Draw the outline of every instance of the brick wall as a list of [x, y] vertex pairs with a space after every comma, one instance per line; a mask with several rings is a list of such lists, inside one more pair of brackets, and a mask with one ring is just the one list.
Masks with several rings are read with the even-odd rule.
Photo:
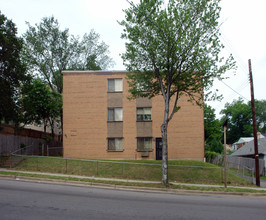
[[[63, 72], [63, 126], [63, 136], [64, 156], [70, 158], [113, 159], [143, 159], [141, 152], [137, 152], [137, 133], [144, 132], [146, 127], [142, 127], [140, 132], [140, 125], [137, 126], [136, 119], [136, 109], [137, 105], [145, 104], [145, 100], [138, 100], [136, 106], [136, 100], [128, 100], [128, 86], [125, 77], [125, 72], [72, 72]], [[202, 160], [204, 156], [204, 125], [203, 110], [197, 106], [187, 102], [184, 97], [179, 100], [182, 106], [169, 123], [168, 134], [169, 159], [191, 159]], [[107, 152], [107, 138], [110, 133], [111, 126], [107, 124], [107, 109], [113, 102], [119, 104], [123, 104], [123, 123], [122, 121], [123, 148], [123, 152]], [[160, 129], [163, 119], [163, 110], [164, 105], [162, 96], [157, 96], [150, 102], [152, 109], [152, 125], [147, 126], [147, 132], [152, 133], [153, 142], [153, 151], [144, 159], [155, 159], [156, 157], [156, 138], [161, 137]], [[121, 98], [113, 97], [107, 91], [107, 78], [123, 78], [123, 93], [120, 94]]]

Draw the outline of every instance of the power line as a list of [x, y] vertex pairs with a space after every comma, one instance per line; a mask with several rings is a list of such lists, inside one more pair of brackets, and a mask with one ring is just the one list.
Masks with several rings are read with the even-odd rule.
[[221, 82], [233, 91], [241, 97], [246, 100], [248, 101], [250, 100], [246, 98], [239, 93], [231, 87], [221, 80], [220, 79]]
[[220, 30], [221, 32], [221, 37], [224, 43], [226, 44], [225, 49], [230, 53], [234, 54], [235, 59], [236, 57], [236, 63], [237, 61], [238, 65], [243, 71], [245, 73], [248, 75], [248, 70], [246, 66], [245, 66], [243, 61], [242, 59], [231, 44], [224, 33]]

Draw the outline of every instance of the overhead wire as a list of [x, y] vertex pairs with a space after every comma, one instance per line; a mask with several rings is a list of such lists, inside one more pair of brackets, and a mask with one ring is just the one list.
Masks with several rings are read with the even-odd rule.
[[[248, 70], [247, 65], [245, 65], [242, 59], [235, 50], [234, 48], [226, 36], [223, 31], [220, 30], [221, 35], [221, 39], [225, 45], [225, 49], [231, 54], [233, 54], [234, 57], [237, 65], [242, 71], [237, 72], [239, 73], [245, 77], [244, 82], [243, 80], [236, 89], [234, 89], [222, 80], [219, 81], [222, 83], [232, 91], [232, 93], [228, 95], [227, 96], [223, 101], [223, 103], [225, 103], [232, 99], [237, 95], [245, 100], [249, 101], [249, 99], [248, 99], [241, 94], [240, 92], [244, 90], [249, 84], [248, 74]], [[220, 102], [219, 104], [217, 104], [215, 108], [222, 106]]]
[[237, 64], [238, 62], [238, 66], [242, 69], [244, 73], [248, 73], [248, 69], [247, 66], [243, 60], [235, 50], [224, 33], [224, 32], [220, 30], [221, 34], [221, 38], [223, 42], [227, 45], [225, 48], [228, 52], [234, 54], [234, 59], [235, 57]]
[[237, 94], [244, 99], [249, 101], [249, 99], [248, 99], [235, 90], [230, 86], [224, 82], [225, 81], [220, 80], [221, 82], [233, 91]]

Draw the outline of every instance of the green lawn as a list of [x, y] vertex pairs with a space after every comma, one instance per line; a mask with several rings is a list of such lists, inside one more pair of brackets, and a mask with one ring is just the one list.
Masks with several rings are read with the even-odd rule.
[[[68, 174], [112, 178], [118, 178], [142, 180], [148, 180], [161, 181], [161, 161], [151, 160], [142, 160], [106, 161], [102, 161], [90, 160], [92, 161], [57, 158], [33, 157], [25, 157], [25, 160], [12, 169], [17, 170], [22, 170], [33, 171]], [[187, 183], [210, 184], [215, 184], [219, 185], [223, 184], [223, 169], [212, 164], [197, 161], [177, 160], [171, 160], [169, 163], [169, 182]], [[252, 184], [240, 177], [239, 177], [228, 171], [228, 185], [243, 186], [252, 186]]]
[[264, 180], [266, 180], [266, 176], [261, 176], [260, 178]]

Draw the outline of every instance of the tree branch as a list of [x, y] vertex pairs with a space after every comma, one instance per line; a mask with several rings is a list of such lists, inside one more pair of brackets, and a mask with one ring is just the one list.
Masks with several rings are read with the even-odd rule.
[[179, 90], [177, 90], [176, 93], [175, 103], [174, 104], [173, 109], [169, 118], [168, 119], [169, 122], [173, 117], [173, 116], [176, 111], [177, 102], [179, 98]]
[[166, 98], [166, 93], [165, 93], [163, 84], [162, 79], [160, 75], [159, 70], [158, 68], [155, 68], [155, 73], [159, 81], [161, 89], [162, 94], [164, 98], [165, 101], [167, 97]]

